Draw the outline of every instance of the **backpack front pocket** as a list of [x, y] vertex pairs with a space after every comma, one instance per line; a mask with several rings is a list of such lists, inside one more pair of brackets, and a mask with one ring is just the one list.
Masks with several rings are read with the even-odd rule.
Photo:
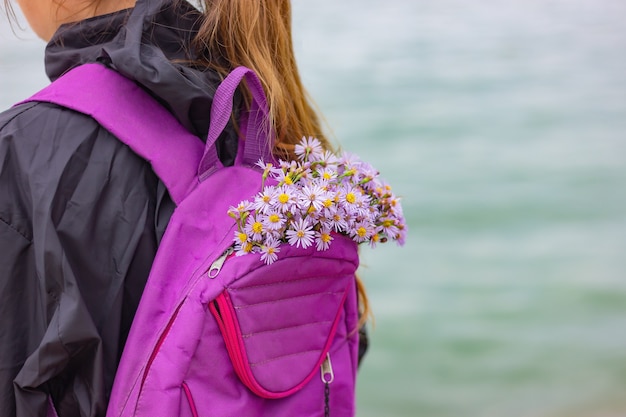
[[258, 396], [264, 398], [282, 398], [297, 392], [315, 375], [319, 378], [320, 366], [325, 360], [332, 343], [343, 312], [343, 305], [354, 277], [354, 266], [337, 259], [316, 258], [312, 265], [307, 266], [302, 264], [312, 259], [297, 257], [285, 258], [271, 265], [256, 269], [233, 282], [222, 293], [209, 303], [209, 309], [216, 320], [234, 369], [242, 383]]

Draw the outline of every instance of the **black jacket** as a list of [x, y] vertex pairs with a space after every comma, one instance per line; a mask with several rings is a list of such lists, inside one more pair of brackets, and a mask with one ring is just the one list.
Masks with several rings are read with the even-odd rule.
[[[160, 239], [174, 207], [163, 186], [146, 163], [89, 117], [51, 104], [30, 103], [20, 105], [0, 114], [0, 414], [4, 417], [46, 416], [48, 397], [52, 399], [61, 417], [104, 416], [117, 364]], [[164, 0], [160, 2], [139, 2], [135, 8], [61, 27], [46, 48], [46, 71], [51, 80], [82, 63], [100, 61], [139, 83], [174, 114], [185, 127], [202, 139], [207, 134], [212, 96], [219, 79], [215, 73], [184, 64], [194, 58], [189, 41], [196, 31], [199, 13], [184, 2], [176, 5]], [[227, 165], [232, 161], [237, 148], [232, 127], [220, 140], [220, 156]]]

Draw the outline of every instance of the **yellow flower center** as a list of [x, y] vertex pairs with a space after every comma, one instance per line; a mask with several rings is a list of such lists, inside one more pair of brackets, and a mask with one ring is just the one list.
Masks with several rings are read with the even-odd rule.
[[356, 197], [354, 193], [350, 192], [348, 193], [347, 193], [345, 198], [347, 202], [351, 204], [355, 203], [356, 199]]
[[362, 226], [358, 228], [357, 231], [356, 230], [358, 236], [361, 237], [361, 238], [366, 236], [367, 232], [366, 228]]
[[324, 172], [323, 177], [323, 179], [330, 180], [332, 177], [330, 173], [326, 172]]
[[263, 231], [263, 227], [262, 223], [258, 222], [254, 222], [252, 226], [252, 229], [254, 233], [260, 233]]
[[392, 226], [394, 223], [394, 221], [392, 220], [387, 220], [383, 221], [382, 225], [387, 228]]
[[286, 193], [281, 193], [278, 198], [278, 201], [282, 204], [286, 204], [289, 200], [289, 195], [285, 194]]
[[249, 253], [252, 251], [253, 247], [252, 243], [250, 243], [248, 242], [243, 248], [244, 252]]
[[280, 221], [280, 217], [276, 214], [271, 214], [268, 218], [271, 223], [278, 223]]
[[305, 236], [305, 235], [304, 231], [300, 230], [298, 230], [296, 234], [299, 238], [301, 238]]
[[290, 185], [294, 184], [293, 183], [293, 181], [291, 177], [290, 176], [286, 176], [284, 180], [285, 184]]
[[247, 238], [247, 235], [245, 233], [241, 232], [238, 234], [238, 238], [241, 243], [242, 243], [246, 242]]
[[269, 203], [271, 199], [270, 196], [266, 195], [264, 195], [262, 199], [263, 202], [265, 203]]
[[326, 208], [330, 208], [332, 206], [333, 202], [331, 199], [326, 199], [323, 203], [323, 204]]
[[331, 241], [331, 236], [328, 234], [325, 233], [321, 234], [321, 240], [325, 243], [327, 243]]
[[316, 211], [316, 210], [314, 206], [312, 205], [308, 208], [307, 213], [311, 214], [309, 213], [312, 213]]

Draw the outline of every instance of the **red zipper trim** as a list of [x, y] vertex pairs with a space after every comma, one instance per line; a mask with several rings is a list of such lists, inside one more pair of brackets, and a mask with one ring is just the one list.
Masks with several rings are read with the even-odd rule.
[[182, 301], [177, 307], [162, 333], [160, 335], [156, 345], [149, 358], [145, 368], [140, 387], [140, 392], [141, 392], [146, 379], [152, 364], [153, 363], [169, 332], [185, 300]]
[[[217, 320], [218, 326], [225, 342], [227, 351], [236, 373], [243, 384], [247, 386], [253, 393], [263, 398], [274, 399], [283, 398], [293, 394], [299, 390], [310, 381], [326, 358], [329, 351], [337, 329], [341, 315], [341, 308], [337, 313], [326, 344], [323, 349], [322, 354], [318, 362], [309, 376], [296, 386], [285, 391], [279, 392], [274, 392], [264, 389], [256, 380], [250, 369], [244, 343], [241, 337], [241, 333], [235, 311], [227, 291], [223, 291], [214, 301], [209, 304], [209, 308]], [[343, 305], [347, 296], [347, 289], [340, 304]]]
[[239, 336], [241, 333], [235, 313], [227, 291], [223, 291], [209, 306], [211, 311], [216, 318], [219, 327], [224, 339], [228, 353], [236, 373], [240, 379], [252, 392], [261, 397], [271, 399], [275, 399], [284, 397], [290, 394], [289, 392], [281, 392], [277, 393], [266, 390], [259, 385], [249, 369], [247, 357], [243, 341]]
[[193, 417], [199, 417], [191, 392], [188, 386], [185, 382], [182, 382], [182, 387], [184, 391], [190, 407], [191, 413]]

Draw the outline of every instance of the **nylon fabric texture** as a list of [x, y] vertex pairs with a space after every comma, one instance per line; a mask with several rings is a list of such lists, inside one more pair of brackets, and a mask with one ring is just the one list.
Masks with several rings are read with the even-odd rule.
[[[320, 377], [320, 365], [332, 356], [334, 369], [333, 395], [329, 406], [339, 415], [354, 415], [354, 393], [358, 353], [358, 314], [354, 273], [359, 265], [356, 244], [349, 239], [338, 236], [332, 248], [325, 252], [285, 246], [277, 263], [267, 266], [255, 256], [225, 258], [219, 274], [211, 278], [206, 274], [231, 244], [235, 225], [227, 214], [228, 207], [257, 192], [261, 184], [261, 174], [252, 161], [243, 159], [243, 164], [219, 169], [203, 180], [202, 171], [198, 181], [192, 180], [191, 190], [179, 203], [161, 244], [120, 364], [107, 416], [120, 416], [223, 415], [323, 415], [326, 384]], [[159, 144], [139, 129], [132, 138], [122, 137], [160, 173], [165, 185], [178, 176], [177, 169], [161, 170], [165, 159], [178, 156], [160, 153]], [[98, 65], [78, 67], [93, 79], [119, 75]], [[136, 106], [137, 127], [158, 119], [143, 106]], [[67, 104], [54, 93], [68, 91], [54, 88], [60, 83], [32, 98]], [[104, 125], [116, 124], [117, 118], [108, 119], [96, 110], [87, 110]], [[129, 100], [142, 92], [126, 80], [129, 87], [122, 95]], [[193, 146], [192, 153], [217, 152], [208, 142], [206, 148]], [[101, 98], [115, 102], [120, 98], [103, 92]], [[210, 197], [217, 194], [222, 198], [210, 202]], [[188, 161], [181, 160], [172, 166], [178, 167]], [[83, 111], [82, 104], [72, 107]], [[104, 81], [93, 86], [111, 84]]]

